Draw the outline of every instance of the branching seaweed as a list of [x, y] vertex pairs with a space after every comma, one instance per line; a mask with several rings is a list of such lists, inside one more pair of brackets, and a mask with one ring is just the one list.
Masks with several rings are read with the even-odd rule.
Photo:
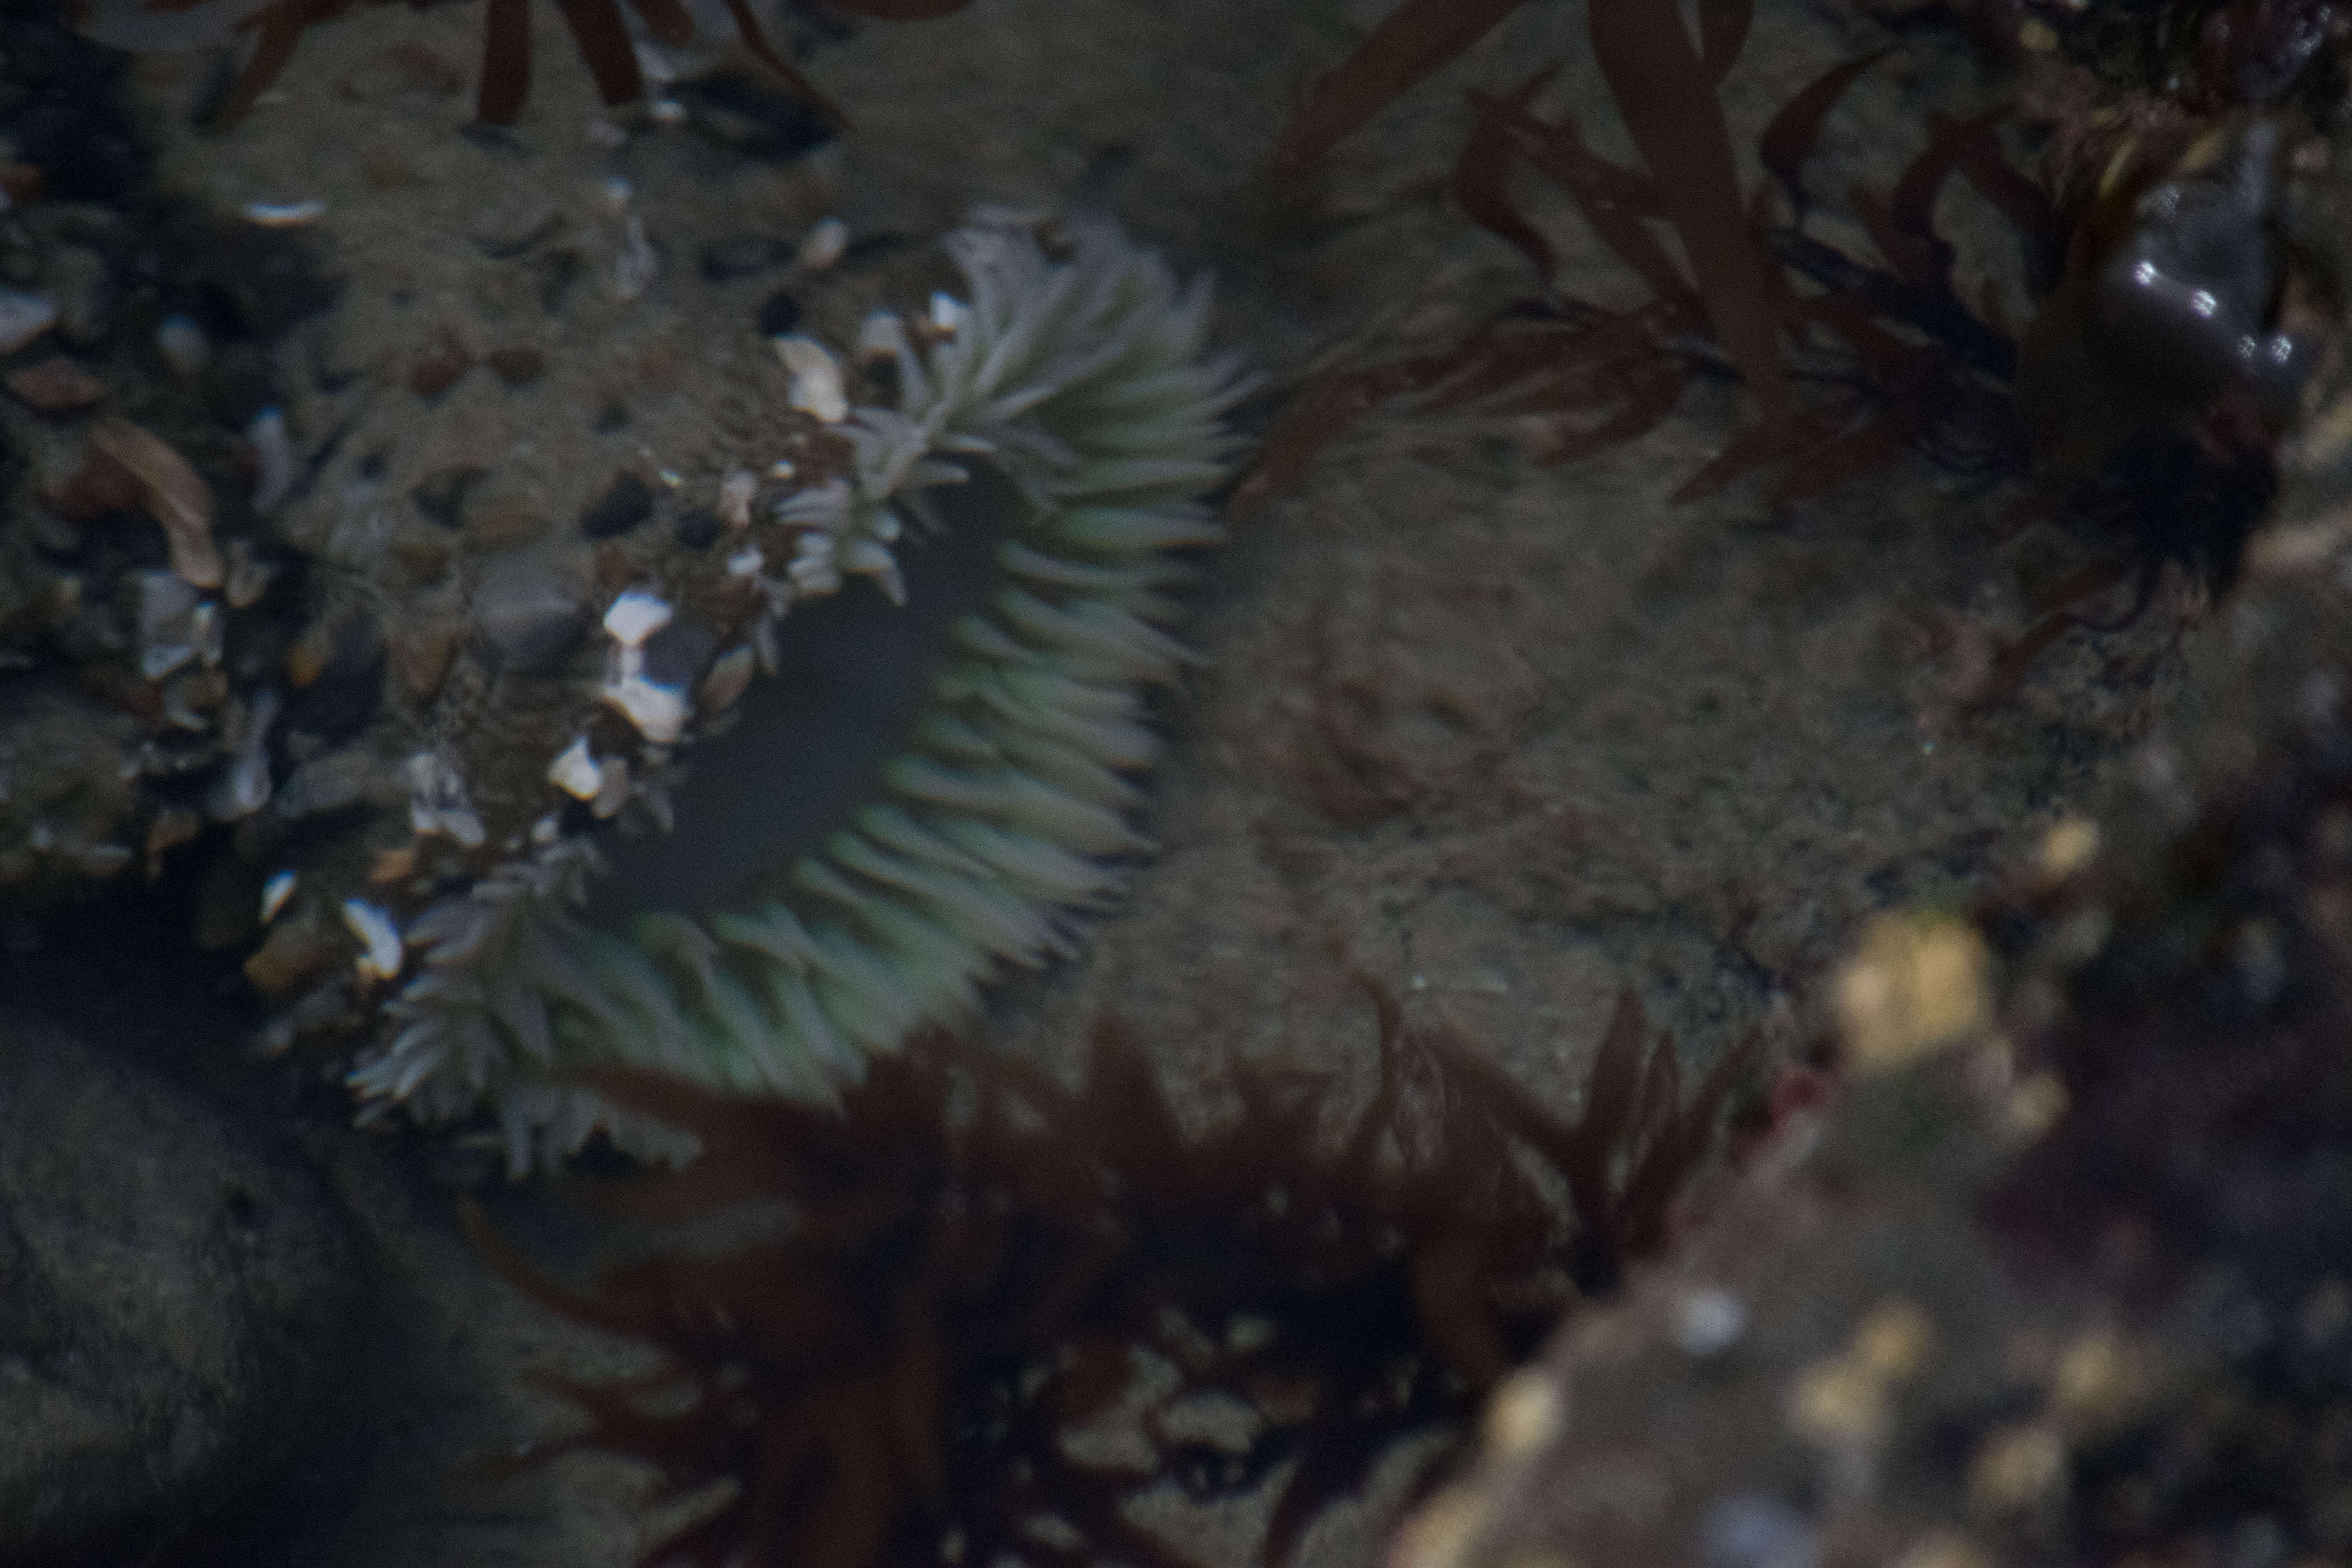
[[[1695, 50], [1671, 8], [1647, 7], [1637, 23], [1606, 2], [1591, 7], [1594, 51], [1648, 167], [1620, 165], [1593, 152], [1572, 113], [1547, 120], [1534, 105], [1558, 68], [1546, 68], [1502, 94], [1470, 93], [1473, 128], [1454, 167], [1451, 194], [1465, 215], [1524, 254], [1544, 284], [1544, 296], [1508, 306], [1449, 351], [1345, 371], [1307, 391], [1278, 425], [1234, 506], [1244, 513], [1300, 476], [1320, 450], [1373, 408], [1393, 402], [1423, 415], [1467, 410], [1542, 423], [1541, 462], [1576, 460], [1647, 436], [1676, 409], [1695, 379], [1734, 376], [1750, 391], [1762, 416], [1675, 492], [1677, 502], [1701, 498], [1761, 468], [1780, 470], [1771, 498], [1780, 505], [1823, 494], [1917, 447], [1962, 469], [2021, 468], [2025, 446], [2007, 397], [2017, 350], [2001, 325], [1971, 310], [1952, 283], [1953, 251], [1933, 230], [1934, 204], [1956, 174], [2009, 215], [2040, 253], [2054, 249], [2052, 207], [2036, 184], [2003, 159], [1994, 136], [2001, 113], [1932, 120], [1930, 140], [1889, 191], [1850, 194], [1882, 259], [1865, 263], [1807, 233], [1803, 167], [1834, 103], [1882, 55], [1835, 66], [1789, 100], [1762, 132], [1759, 154], [1793, 216], [1774, 225], [1771, 186], [1741, 199], [1716, 90], [1745, 34], [1749, 5], [1726, 0], [1702, 11], [1702, 41]], [[1507, 194], [1508, 175], [1523, 164], [1565, 193], [1594, 234], [1651, 296], [1631, 309], [1612, 310], [1558, 291], [1552, 246]], [[1649, 226], [1664, 220], [1696, 269], [1677, 261]]]
[[[2082, 605], [2128, 585], [2134, 619], [2169, 568], [2218, 589], [2231, 581], [2245, 536], [2273, 489], [2273, 449], [2315, 346], [2274, 329], [2281, 263], [2272, 224], [2277, 124], [2226, 115], [2200, 130], [2176, 107], [2161, 137], [2083, 122], [2060, 126], [2042, 180], [2010, 163], [1998, 139], [2010, 105], [1962, 118], [1930, 111], [1927, 142], [1888, 190], [1845, 193], [1876, 255], [1861, 258], [1809, 233], [1805, 166], [1831, 111], [1885, 51], [1836, 65], [1787, 100], [1758, 141], [1767, 182], [1743, 199], [1717, 93], [1747, 34], [1753, 0], [1706, 0], [1695, 40], [1676, 8], [1633, 0], [1591, 0], [1590, 43], [1643, 165], [1620, 165], [1595, 153], [1573, 114], [1539, 111], [1555, 65], [1499, 93], [1471, 92], [1472, 128], [1452, 172], [1451, 196], [1463, 214], [1527, 258], [1543, 289], [1482, 321], [1452, 348], [1334, 372], [1307, 386], [1278, 422], [1229, 509], [1244, 517], [1299, 479], [1322, 450], [1377, 407], [1509, 420], [1538, 463], [1572, 461], [1638, 440], [1665, 422], [1697, 379], [1737, 379], [1759, 413], [1671, 496], [1685, 503], [1760, 473], [1776, 508], [1823, 495], [1916, 451], [1946, 469], [1995, 479], [2036, 474], [2040, 490], [2016, 514], [2062, 516], [2123, 542], [2074, 574], [2075, 595], [2056, 601], [1998, 658], [1985, 701], [2013, 689], [2036, 655], [2074, 629], [2100, 627]], [[1406, 4], [1309, 93], [1276, 149], [1276, 173], [1291, 176], [1517, 8], [1460, 9]], [[2258, 108], [2287, 92], [2324, 55], [2307, 5], [2233, 0], [2210, 16], [2196, 101]], [[2038, 306], [2029, 331], [2014, 330], [1991, 287], [1965, 300], [1933, 212], [1956, 175], [2011, 222]], [[1523, 166], [1556, 187], [1649, 297], [1612, 310], [1559, 290], [1553, 244], [1510, 195], [1510, 175]], [[1660, 223], [1680, 239], [1681, 260], [1661, 242]]]
[[[875, 1067], [838, 1110], [728, 1096], [639, 1069], [599, 1069], [592, 1087], [623, 1105], [692, 1131], [706, 1151], [695, 1164], [607, 1191], [604, 1206], [636, 1220], [677, 1222], [756, 1202], [786, 1205], [791, 1219], [774, 1237], [713, 1257], [665, 1253], [612, 1269], [583, 1289], [558, 1283], [467, 1213], [468, 1230], [496, 1270], [538, 1303], [576, 1321], [660, 1347], [667, 1365], [635, 1383], [540, 1380], [586, 1414], [584, 1430], [530, 1450], [521, 1466], [576, 1448], [639, 1458], [660, 1473], [657, 1504], [705, 1500], [698, 1517], [646, 1553], [648, 1565], [786, 1562], [818, 1568], [963, 1561], [1177, 1568], [1179, 1554], [1130, 1521], [1125, 1505], [1169, 1479], [1202, 1500], [1274, 1489], [1264, 1560], [1285, 1563], [1325, 1507], [1358, 1489], [1397, 1438], [1451, 1428], [1574, 1300], [1614, 1288], [1627, 1265], [1663, 1245], [1676, 1199], [1710, 1152], [1727, 1098], [1758, 1060], [1758, 1037], [1727, 1050], [1685, 1102], [1672, 1038], [1650, 1036], [1637, 1000], [1621, 998], [1573, 1121], [1551, 1114], [1464, 1042], [1407, 1026], [1396, 1000], [1376, 987], [1381, 1068], [1369, 1104], [1335, 1129], [1331, 1087], [1323, 1078], [1251, 1066], [1232, 1074], [1241, 1111], [1218, 1131], [1188, 1134], [1129, 1032], [1106, 1025], [1076, 1089], [1032, 1065], [937, 1036]], [[1068, 1438], [1139, 1399], [1152, 1464], [1087, 1462]], [[1205, 1397], [1249, 1412], [1247, 1436], [1221, 1443], [1186, 1435], [1177, 1407]], [[1139, 1375], [1148, 1365], [1173, 1371], [1173, 1392]]]

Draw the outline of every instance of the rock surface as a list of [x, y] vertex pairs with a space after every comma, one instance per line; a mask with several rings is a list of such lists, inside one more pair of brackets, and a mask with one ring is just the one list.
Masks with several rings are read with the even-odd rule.
[[304, 1451], [353, 1354], [354, 1247], [341, 1215], [314, 1177], [184, 1091], [93, 1050], [55, 1026], [21, 1016], [0, 1016], [0, 1561], [140, 1562], [232, 1510]]

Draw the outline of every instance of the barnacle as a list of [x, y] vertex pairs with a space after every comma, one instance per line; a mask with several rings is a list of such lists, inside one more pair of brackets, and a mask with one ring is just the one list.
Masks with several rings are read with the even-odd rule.
[[[1221, 529], [1200, 497], [1223, 480], [1237, 445], [1217, 416], [1250, 385], [1233, 355], [1202, 356], [1211, 295], [1107, 227], [1077, 226], [1058, 259], [1033, 225], [993, 221], [958, 230], [946, 244], [971, 286], [969, 302], [935, 299], [924, 353], [903, 327], [896, 335], [898, 408], [861, 408], [837, 428], [856, 449], [849, 475], [781, 503], [801, 542], [783, 579], [767, 577], [778, 611], [863, 573], [892, 590], [905, 518], [925, 516], [930, 491], [979, 468], [1002, 487], [1016, 514], [994, 560], [999, 580], [989, 610], [957, 621], [952, 650], [899, 751], [881, 770], [882, 794], [813, 853], [717, 908], [640, 910], [622, 935], [583, 912], [601, 858], [593, 839], [548, 827], [538, 847], [422, 914], [407, 933], [422, 960], [390, 1007], [396, 1031], [350, 1075], [375, 1112], [402, 1102], [427, 1121], [453, 1119], [494, 1100], [516, 1170], [577, 1147], [600, 1123], [648, 1152], [662, 1142], [559, 1077], [600, 1059], [663, 1067], [721, 1089], [823, 1098], [917, 1027], [959, 1016], [1002, 963], [1031, 966], [1074, 951], [1078, 931], [1123, 885], [1121, 863], [1150, 847], [1130, 819], [1140, 797], [1130, 777], [1157, 755], [1146, 694], [1198, 658], [1169, 632], [1190, 566], [1171, 553], [1215, 542]], [[654, 685], [641, 652], [664, 612], [625, 595], [606, 618], [614, 671], [605, 694], [656, 742], [685, 695]], [[559, 788], [596, 796], [583, 763], [558, 757]], [[772, 649], [772, 619], [753, 636]]]

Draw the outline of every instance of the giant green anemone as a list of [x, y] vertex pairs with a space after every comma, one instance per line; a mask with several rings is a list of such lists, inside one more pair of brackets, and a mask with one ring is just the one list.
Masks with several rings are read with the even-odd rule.
[[[515, 1172], [575, 1151], [598, 1127], [640, 1154], [678, 1153], [658, 1128], [625, 1116], [566, 1080], [579, 1066], [612, 1060], [660, 1067], [724, 1089], [824, 1099], [918, 1027], [965, 1016], [999, 969], [1066, 956], [1151, 845], [1137, 826], [1138, 775], [1159, 752], [1148, 700], [1197, 658], [1171, 635], [1192, 552], [1222, 536], [1204, 496], [1226, 479], [1239, 444], [1220, 416], [1250, 385], [1235, 356], [1205, 353], [1211, 294], [1103, 224], [1054, 230], [998, 219], [956, 230], [945, 243], [968, 283], [968, 300], [935, 299], [928, 321], [868, 333], [868, 347], [896, 359], [898, 408], [856, 408], [839, 427], [856, 447], [850, 476], [788, 498], [776, 514], [801, 530], [789, 579], [809, 596], [864, 572], [897, 597], [903, 519], [955, 528], [932, 503], [951, 482], [1003, 503], [982, 607], [960, 616], [874, 792], [829, 834], [777, 868], [725, 868], [733, 892], [706, 907], [637, 907], [614, 919], [590, 910], [633, 902], [626, 879], [608, 879], [594, 836], [545, 831], [534, 849], [421, 915], [405, 935], [420, 960], [389, 1006], [392, 1026], [349, 1075], [372, 1115], [398, 1105], [432, 1122], [493, 1107]], [[607, 694], [626, 710], [641, 691], [623, 626], [624, 660]]]

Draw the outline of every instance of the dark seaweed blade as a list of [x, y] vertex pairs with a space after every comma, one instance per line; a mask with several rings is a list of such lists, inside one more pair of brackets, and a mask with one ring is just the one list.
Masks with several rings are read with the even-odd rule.
[[944, 16], [964, 9], [970, 0], [818, 0], [823, 8], [869, 19], [889, 21], [906, 21], [929, 19]]
[[1557, 270], [1557, 258], [1548, 240], [1518, 210], [1507, 195], [1507, 176], [1514, 145], [1508, 130], [1497, 118], [1498, 106], [1523, 113], [1559, 68], [1556, 61], [1525, 80], [1498, 100], [1474, 90], [1467, 95], [1472, 111], [1472, 129], [1454, 166], [1449, 191], [1466, 218], [1510, 244], [1529, 260], [1542, 284], [1549, 289]]
[[1809, 204], [1801, 178], [1830, 110], [1864, 72], [1894, 51], [1882, 49], [1833, 67], [1802, 89], [1777, 111], [1759, 139], [1758, 149], [1761, 163], [1786, 192], [1797, 222], [1801, 223]]
[[1499, 103], [1494, 109], [1495, 121], [1508, 133], [1515, 152], [1568, 193], [1596, 236], [1660, 298], [1676, 298], [1693, 292], [1689, 282], [1643, 220], [1664, 214], [1664, 205], [1653, 179], [1603, 158], [1591, 151], [1572, 114], [1554, 123]]
[[846, 115], [812, 82], [786, 60], [770, 45], [749, 0], [724, 0], [743, 44], [765, 67], [783, 81], [788, 90], [816, 109], [837, 126], [845, 129], [849, 123]]
[[1743, 48], [1754, 19], [1754, 0], [1697, 0], [1701, 57], [1713, 88], [1719, 89]]
[[477, 120], [488, 125], [512, 125], [527, 100], [531, 71], [530, 0], [489, 0], [486, 6], [482, 71], [477, 100]]
[[1648, 163], [1721, 344], [1770, 424], [1786, 425], [1797, 412], [1764, 279], [1764, 264], [1747, 223], [1728, 130], [1713, 83], [1684, 26], [1678, 7], [1654, 0], [1591, 0], [1589, 32], [1597, 62], [1636, 145]]
[[695, 35], [694, 25], [680, 0], [629, 0], [629, 5], [658, 42], [674, 48], [683, 47], [691, 42]]
[[1298, 177], [1399, 97], [1474, 46], [1527, 0], [1405, 0], [1387, 15], [1339, 65], [1313, 82], [1277, 138], [1269, 164], [1277, 181]]
[[249, 111], [261, 94], [273, 85], [293, 58], [303, 32], [325, 10], [320, 0], [283, 0], [263, 15], [254, 50], [236, 78], [232, 89], [213, 120], [215, 126], [233, 126]]
[[1628, 1257], [1639, 1258], [1664, 1245], [1670, 1205], [1710, 1153], [1729, 1093], [1752, 1073], [1762, 1056], [1765, 1041], [1761, 1030], [1751, 1029], [1719, 1057], [1689, 1100], [1673, 1106], [1658, 1135], [1636, 1158], [1627, 1174], [1621, 1205], [1621, 1236]]
[[635, 55], [616, 0], [556, 0], [559, 12], [572, 34], [577, 48], [606, 106], [615, 106], [634, 100], [642, 92], [643, 83]]
[[1269, 434], [1256, 459], [1228, 498], [1224, 516], [1229, 524], [1244, 521], [1297, 484], [1322, 451], [1377, 408], [1406, 394], [1433, 387], [1465, 368], [1477, 351], [1475, 338], [1452, 351], [1404, 360], [1334, 371], [1313, 381], [1295, 395]]

